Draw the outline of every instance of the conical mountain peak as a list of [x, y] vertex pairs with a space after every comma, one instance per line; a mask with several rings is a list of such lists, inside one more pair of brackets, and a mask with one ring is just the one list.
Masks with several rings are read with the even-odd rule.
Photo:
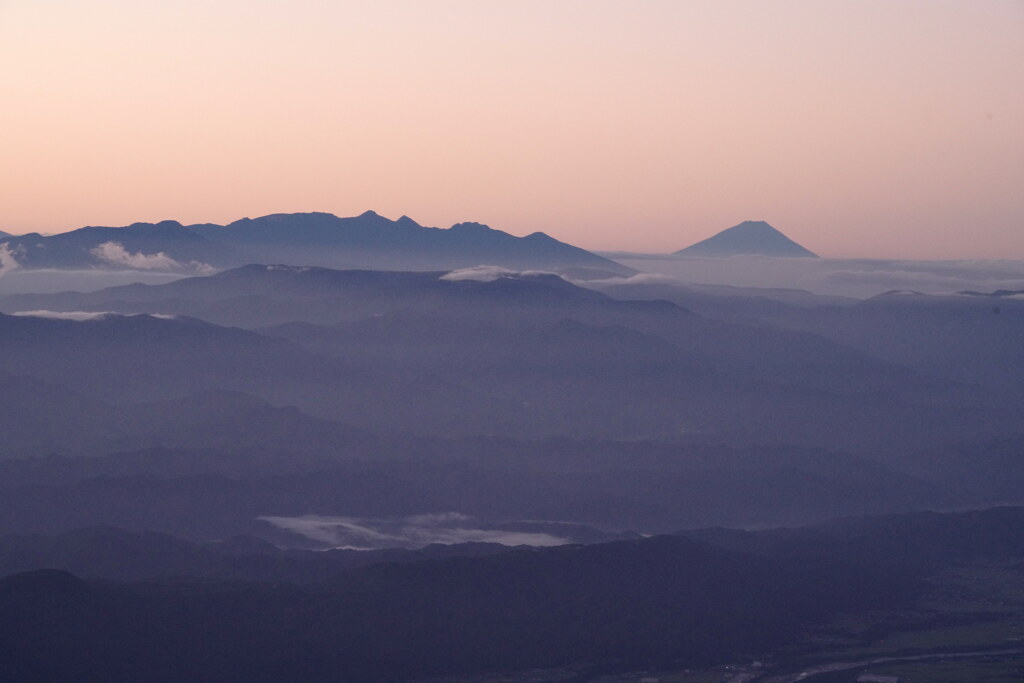
[[756, 255], [776, 257], [818, 257], [814, 253], [795, 242], [765, 221], [745, 221], [674, 253], [685, 256], [702, 256], [717, 257], [739, 255]]

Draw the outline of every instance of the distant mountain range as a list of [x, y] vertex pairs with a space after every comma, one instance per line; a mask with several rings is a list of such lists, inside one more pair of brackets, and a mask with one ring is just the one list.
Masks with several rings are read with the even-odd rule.
[[137, 223], [123, 227], [89, 227], [49, 236], [33, 233], [13, 237], [0, 232], [0, 241], [22, 268], [113, 268], [160, 271], [203, 272], [255, 262], [400, 270], [448, 270], [484, 264], [509, 268], [550, 270], [585, 275], [588, 270], [598, 275], [632, 273], [631, 269], [538, 232], [520, 238], [479, 223], [459, 223], [448, 229], [425, 227], [405, 216], [393, 221], [368, 210], [359, 216], [343, 218], [327, 213], [274, 214], [253, 219], [245, 218], [226, 225], [207, 224], [183, 225], [176, 221]]
[[739, 255], [756, 255], [778, 257], [808, 257], [817, 258], [816, 254], [803, 247], [766, 222], [762, 221], [746, 221], [720, 232], [715, 235], [676, 252], [677, 255], [690, 256], [708, 256], [715, 257]]

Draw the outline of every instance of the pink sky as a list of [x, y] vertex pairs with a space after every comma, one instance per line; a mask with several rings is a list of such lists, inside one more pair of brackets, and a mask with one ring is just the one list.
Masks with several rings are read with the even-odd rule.
[[429, 226], [474, 219], [519, 235], [539, 230], [589, 249], [672, 251], [746, 219], [765, 219], [821, 255], [921, 258], [1024, 258], [1024, 3], [1015, 0], [800, 2], [724, 2], [565, 0], [272, 1], [0, 0], [0, 230], [60, 232], [89, 224], [114, 225], [171, 218], [186, 222], [223, 222], [264, 213], [317, 210], [352, 216], [370, 208], [393, 218], [406, 214]]

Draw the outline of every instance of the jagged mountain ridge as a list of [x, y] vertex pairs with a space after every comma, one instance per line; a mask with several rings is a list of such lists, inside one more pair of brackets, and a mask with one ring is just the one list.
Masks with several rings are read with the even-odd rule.
[[631, 269], [537, 231], [521, 238], [479, 223], [459, 223], [447, 229], [424, 227], [406, 216], [393, 221], [370, 210], [358, 216], [342, 218], [326, 212], [274, 214], [253, 219], [245, 218], [226, 225], [208, 224], [184, 225], [176, 221], [137, 223], [123, 227], [86, 227], [48, 237], [37, 233], [0, 238], [21, 268], [89, 268], [102, 267], [168, 271], [199, 272], [257, 262], [281, 262], [332, 267], [419, 270], [447, 270], [484, 264], [513, 268], [555, 270], [588, 269], [609, 273], [628, 273]]

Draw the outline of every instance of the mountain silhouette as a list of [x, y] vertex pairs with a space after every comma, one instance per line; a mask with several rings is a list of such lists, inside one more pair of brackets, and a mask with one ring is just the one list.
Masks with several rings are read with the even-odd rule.
[[777, 257], [817, 257], [817, 255], [795, 242], [766, 222], [762, 221], [746, 221], [720, 232], [713, 236], [676, 252], [675, 255], [694, 256], [709, 256], [716, 257], [738, 255], [757, 255]]
[[122, 227], [87, 227], [46, 237], [37, 233], [17, 236], [1, 236], [21, 268], [106, 268], [208, 273], [210, 269], [228, 268], [255, 262], [286, 263], [316, 266], [397, 270], [450, 270], [484, 264], [522, 270], [574, 271], [577, 275], [589, 272], [599, 277], [611, 274], [633, 274], [633, 270], [537, 231], [521, 238], [479, 223], [458, 223], [447, 229], [425, 227], [406, 216], [393, 221], [371, 211], [345, 218], [322, 212], [274, 214], [253, 219], [245, 218], [226, 225], [208, 224], [183, 225], [176, 221], [137, 223]]
[[458, 223], [447, 229], [422, 226], [407, 216], [392, 221], [370, 210], [358, 216], [344, 218], [323, 212], [274, 214], [254, 219], [242, 219], [225, 226], [205, 225], [189, 226], [196, 234], [231, 246], [246, 254], [248, 262], [283, 262], [332, 267], [383, 268], [393, 270], [419, 270], [452, 269], [484, 264], [524, 269], [543, 269], [586, 268], [615, 273], [633, 272], [621, 265], [577, 247], [559, 241], [539, 231], [520, 238], [475, 222]]

